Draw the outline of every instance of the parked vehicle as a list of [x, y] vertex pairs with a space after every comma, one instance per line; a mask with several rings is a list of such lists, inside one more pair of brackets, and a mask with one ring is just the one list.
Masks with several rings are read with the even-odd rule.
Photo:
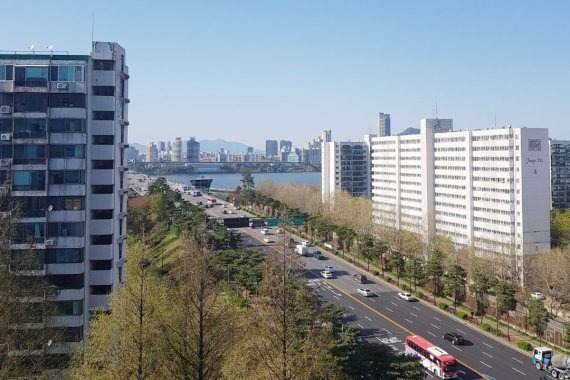
[[323, 278], [328, 279], [332, 279], [333, 277], [332, 273], [327, 271], [321, 271], [320, 273]]
[[333, 266], [327, 265], [325, 265], [324, 268], [325, 271], [334, 272], [334, 270]]
[[302, 241], [302, 245], [304, 245], [306, 247], [310, 247], [311, 245], [312, 244], [308, 241]]
[[251, 218], [249, 224], [250, 227], [253, 228], [264, 226], [265, 224], [264, 220], [259, 218]]
[[538, 370], [542, 370], [550, 373], [551, 376], [556, 379], [563, 379], [565, 380], [570, 379], [570, 357], [563, 354], [556, 353], [551, 349], [547, 347], [538, 347], [533, 350], [532, 362]]
[[358, 288], [357, 291], [357, 293], [365, 297], [369, 297], [373, 295], [372, 291], [370, 289], [366, 288]]
[[323, 257], [322, 253], [318, 250], [313, 252], [313, 258], [314, 258], [318, 260], [322, 259]]
[[202, 196], [202, 193], [199, 191], [196, 190], [192, 192], [192, 194], [195, 198], [196, 197]]
[[308, 253], [308, 247], [305, 246], [301, 244], [300, 244], [298, 245], [297, 245], [295, 250], [299, 255], [304, 256]]
[[406, 354], [419, 357], [421, 363], [427, 370], [442, 379], [455, 379], [458, 373], [458, 364], [456, 359], [450, 354], [421, 337], [416, 335], [412, 336], [407, 336], [405, 344], [405, 352]]
[[410, 293], [404, 292], [401, 292], [397, 293], [398, 297], [402, 298], [403, 300], [410, 301], [414, 301], [415, 299]]
[[266, 235], [270, 234], [269, 233], [269, 229], [265, 228], [264, 226], [261, 230], [261, 234]]
[[266, 237], [263, 239], [265, 243], [272, 243], [274, 242], [270, 237]]
[[464, 341], [463, 337], [459, 334], [451, 332], [449, 332], [442, 335], [442, 338], [449, 341], [454, 345], [461, 345], [465, 342]]
[[543, 293], [539, 292], [535, 292], [531, 293], [531, 298], [537, 300], [541, 300], [545, 299]]
[[362, 284], [365, 284], [367, 281], [367, 277], [363, 275], [359, 274], [354, 274], [352, 279]]

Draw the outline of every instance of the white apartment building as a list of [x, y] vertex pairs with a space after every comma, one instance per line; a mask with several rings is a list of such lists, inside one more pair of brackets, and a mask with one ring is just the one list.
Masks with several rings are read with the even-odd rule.
[[338, 191], [345, 191], [354, 196], [363, 196], [370, 197], [370, 136], [365, 136], [365, 141], [359, 142], [347, 142], [323, 141], [321, 148], [321, 166], [322, 200], [323, 202], [334, 199], [334, 194]]
[[425, 119], [421, 121], [420, 134], [414, 134], [372, 138], [371, 147], [371, 190], [376, 223], [408, 229], [425, 235], [442, 234], [449, 236], [459, 245], [473, 245], [480, 253], [497, 253], [514, 252], [518, 255], [536, 253], [550, 247], [550, 159], [547, 128], [504, 128], [468, 131], [453, 131], [453, 120]]

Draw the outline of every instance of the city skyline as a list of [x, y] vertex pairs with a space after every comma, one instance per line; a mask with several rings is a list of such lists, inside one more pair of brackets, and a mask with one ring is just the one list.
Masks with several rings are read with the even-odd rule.
[[[91, 15], [95, 13], [94, 37], [98, 40], [116, 40], [128, 49], [137, 84], [132, 90], [132, 142], [159, 141], [164, 134], [174, 136], [195, 136], [197, 140], [222, 137], [262, 149], [266, 138], [274, 138], [268, 130], [286, 130], [288, 139], [299, 145], [324, 129], [332, 129], [340, 140], [356, 140], [363, 134], [376, 131], [378, 111], [391, 114], [393, 134], [417, 124], [416, 120], [435, 115], [436, 103], [439, 117], [453, 117], [459, 129], [478, 129], [506, 125], [548, 128], [552, 138], [569, 139], [564, 109], [570, 100], [568, 93], [570, 53], [564, 49], [570, 29], [565, 20], [570, 4], [562, 1], [549, 2], [548, 6], [526, 2], [505, 1], [497, 4], [367, 2], [356, 6], [333, 2], [308, 4], [296, 2], [279, 5], [252, 3], [181, 4], [174, 2], [137, 7], [131, 2], [117, 3], [115, 12], [106, 12], [106, 4], [65, 6], [46, 10], [42, 17], [57, 19], [65, 16], [60, 9], [70, 9], [66, 23], [32, 24], [11, 38], [4, 50], [25, 50], [34, 43], [38, 52], [49, 45], [75, 53], [82, 52], [91, 38]], [[5, 11], [7, 15], [32, 14], [34, 4], [17, 3]], [[18, 17], [7, 17], [0, 27], [5, 35], [18, 27]], [[157, 74], [160, 67], [168, 67], [169, 73], [185, 73], [170, 81]], [[156, 108], [157, 95], [171, 99]], [[426, 26], [425, 20], [438, 20], [439, 27]], [[379, 22], [381, 14], [390, 14]], [[69, 27], [78, 32], [69, 35]]]

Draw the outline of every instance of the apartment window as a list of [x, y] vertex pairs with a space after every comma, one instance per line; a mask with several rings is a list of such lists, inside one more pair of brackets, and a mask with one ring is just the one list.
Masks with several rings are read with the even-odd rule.
[[46, 138], [46, 119], [27, 119], [18, 118], [14, 120], [14, 138]]
[[114, 120], [115, 118], [115, 112], [113, 111], [93, 111], [93, 120]]
[[85, 124], [85, 119], [50, 119], [49, 128], [50, 132], [59, 133], [82, 133], [86, 131]]
[[48, 284], [53, 285], [59, 288], [66, 289], [80, 289], [84, 287], [84, 278], [83, 274], [75, 274], [73, 275], [50, 275], [46, 276]]
[[83, 171], [79, 170], [57, 170], [49, 172], [49, 184], [85, 184], [85, 176]]
[[83, 307], [83, 301], [79, 300], [72, 301], [62, 301], [54, 302], [55, 310], [55, 314], [62, 315], [81, 315]]
[[54, 93], [50, 95], [49, 102], [49, 106], [53, 108], [85, 108], [85, 94], [77, 93]]
[[11, 80], [13, 80], [13, 65], [0, 65], [0, 81]]
[[91, 210], [91, 219], [112, 219], [113, 217], [113, 210], [111, 209], [104, 209], [102, 210]]
[[83, 249], [79, 248], [59, 248], [57, 249], [49, 249], [46, 251], [45, 258], [46, 263], [50, 264], [57, 263], [79, 263], [83, 262]]
[[44, 250], [31, 250], [27, 249], [25, 250], [12, 250], [10, 253], [10, 269], [19, 271], [34, 270], [42, 270], [44, 267], [45, 258], [44, 260]]
[[123, 255], [123, 246], [122, 242], [119, 242], [118, 245], [118, 253], [119, 259], [122, 259]]
[[7, 105], [12, 106], [14, 101], [14, 93], [0, 93], [0, 105]]
[[114, 96], [115, 94], [115, 86], [92, 86], [92, 91], [93, 95], [98, 96]]
[[11, 199], [14, 203], [19, 205], [20, 209], [21, 217], [41, 217], [45, 216], [46, 212], [46, 197], [16, 197]]
[[93, 160], [92, 159], [91, 164], [92, 169], [113, 169], [114, 161], [115, 160]]
[[114, 64], [115, 62], [111, 60], [93, 60], [93, 70], [100, 71], [110, 71], [114, 70]]
[[36, 222], [34, 223], [18, 223], [15, 227], [16, 232], [12, 240], [17, 244], [21, 244], [30, 242], [37, 243], [44, 243], [44, 231], [45, 223]]
[[23, 170], [21, 171], [13, 171], [12, 176], [12, 191], [41, 191], [45, 190], [45, 171], [31, 171]]
[[54, 210], [64, 210], [68, 211], [73, 210], [83, 210], [84, 208], [83, 201], [83, 197], [73, 197], [70, 196], [66, 197], [47, 197], [47, 204], [52, 206]]
[[26, 67], [22, 66], [15, 66], [15, 86], [36, 87], [47, 87], [48, 77], [48, 66], [30, 66]]
[[49, 150], [50, 158], [85, 158], [85, 146], [81, 144], [77, 145], [71, 145], [55, 144], [49, 146]]
[[112, 260], [90, 260], [90, 270], [111, 270], [112, 268]]
[[112, 244], [113, 235], [111, 234], [107, 234], [105, 235], [92, 235], [90, 236], [91, 240], [91, 245], [108, 245]]
[[66, 65], [62, 65], [60, 66], [51, 66], [50, 71], [51, 76], [50, 80], [54, 82], [80, 82], [84, 81], [84, 66]]
[[94, 194], [112, 194], [114, 190], [114, 186], [112, 185], [92, 185], [91, 188], [91, 193]]
[[90, 294], [93, 295], [106, 295], [111, 293], [112, 291], [112, 286], [110, 285], [93, 285], [95, 286], [90, 286]]
[[45, 163], [46, 155], [46, 145], [33, 145], [23, 144], [21, 145], [14, 145], [14, 164], [40, 164]]
[[93, 134], [92, 139], [94, 145], [113, 145], [114, 143], [114, 136], [112, 135], [94, 135]]
[[39, 112], [46, 113], [48, 104], [48, 93], [26, 92], [15, 92], [14, 95], [14, 112]]
[[48, 223], [48, 237], [80, 237], [84, 236], [84, 227], [82, 222], [61, 222], [57, 223]]
[[[11, 118], [7, 118], [5, 119], [0, 119], [0, 132], [12, 132], [13, 130], [13, 119]], [[1, 105], [1, 100], [0, 103]]]

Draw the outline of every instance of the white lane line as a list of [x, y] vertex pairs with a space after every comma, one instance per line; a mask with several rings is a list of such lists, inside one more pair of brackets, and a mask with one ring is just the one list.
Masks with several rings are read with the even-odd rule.
[[413, 324], [413, 322], [406, 318], [404, 319], [411, 324]]
[[355, 310], [355, 308], [353, 306], [349, 305], [348, 304], [349, 308], [352, 308], [350, 309]]
[[412, 306], [415, 310], [420, 311], [421, 311], [421, 309], [415, 306]]
[[425, 374], [426, 374], [431, 378], [433, 378], [433, 375], [426, 371]]
[[391, 301], [390, 303], [395, 306], [398, 307], [399, 305]]
[[434, 337], [436, 337], [436, 335], [429, 331], [426, 332]]
[[393, 313], [394, 311], [387, 307], [386, 308], [387, 310]]
[[391, 332], [384, 328], [382, 330], [386, 332], [388, 334], [393, 334]]
[[437, 326], [433, 324], [429, 324], [432, 326], [439, 330], [441, 329]]
[[492, 367], [484, 362], [480, 361], [480, 363], [488, 367], [488, 368], [492, 368]]
[[463, 331], [459, 329], [456, 330], [465, 335], [467, 334]]
[[451, 347], [452, 347], [459, 351], [463, 351], [462, 350], [454, 345], [451, 345]]
[[525, 376], [527, 375], [523, 372], [513, 367], [512, 368], [513, 370]]
[[364, 328], [361, 324], [357, 323], [357, 326], [361, 328], [361, 329], [365, 329]]
[[521, 364], [525, 364], [523, 362], [513, 357], [511, 358]]
[[417, 318], [419, 317], [415, 314], [411, 312], [410, 313], [410, 314]]
[[338, 300], [340, 300], [340, 298], [335, 295], [333, 295], [334, 298]]
[[482, 352], [483, 354], [491, 358], [493, 358], [493, 356], [483, 351]]
[[363, 317], [372, 322], [372, 319], [367, 316], [365, 316]]
[[490, 348], [494, 348], [492, 346], [484, 342], [480, 342]]
[[370, 301], [375, 303], [376, 302], [373, 298], [369, 298]]
[[434, 319], [440, 322], [441, 322], [441, 319], [437, 318], [438, 317], [433, 316], [433, 320]]
[[374, 337], [379, 341], [382, 342], [382, 339], [378, 337]]

